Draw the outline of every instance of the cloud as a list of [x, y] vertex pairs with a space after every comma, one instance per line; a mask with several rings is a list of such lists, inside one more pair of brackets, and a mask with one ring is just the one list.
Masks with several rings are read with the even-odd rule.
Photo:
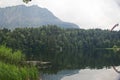
[[118, 5], [120, 6], [120, 0], [115, 0]]
[[115, 24], [120, 22], [120, 6], [118, 5], [120, 1], [118, 0], [45, 0], [43, 1], [42, 1], [38, 3], [35, 4], [39, 4], [37, 5], [41, 6], [48, 8], [51, 11], [57, 16], [63, 20], [66, 21], [73, 22], [77, 24], [82, 28], [96, 28], [109, 29]]
[[[44, 7], [48, 9], [53, 12], [56, 16], [65, 21], [72, 22], [77, 24], [82, 28], [87, 28], [85, 29], [91, 28], [95, 28], [110, 29], [114, 24], [119, 23], [120, 23], [120, 0], [31, 0], [33, 1], [26, 5], [31, 5], [35, 4], [36, 6], [36, 4], [40, 6], [40, 7]], [[15, 5], [23, 4], [22, 0], [0, 0], [0, 6]]]
[[0, 7], [12, 6], [21, 4], [25, 4], [21, 1], [23, 0], [0, 0]]

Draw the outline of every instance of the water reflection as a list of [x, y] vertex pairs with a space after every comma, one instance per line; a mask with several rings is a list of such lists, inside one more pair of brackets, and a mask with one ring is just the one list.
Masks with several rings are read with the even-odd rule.
[[[102, 49], [103, 50], [100, 49], [96, 50], [87, 50], [80, 53], [81, 52], [77, 52], [75, 53], [74, 51], [61, 53], [56, 55], [55, 58], [55, 60], [53, 60], [53, 64], [51, 69], [47, 70], [45, 70], [46, 73], [42, 75], [42, 80], [120, 80], [119, 74], [115, 72], [113, 68], [111, 68], [109, 67], [113, 65], [118, 66], [120, 63], [120, 54], [119, 54], [120, 52], [114, 52], [110, 50]], [[85, 68], [89, 68], [90, 69], [85, 69]], [[104, 68], [105, 67], [107, 68]]]
[[79, 72], [79, 70], [64, 70], [60, 71], [56, 74], [49, 74], [47, 73], [42, 75], [42, 80], [60, 80], [64, 77], [69, 76], [76, 74], [80, 73]]
[[43, 80], [120, 80], [119, 74], [115, 72], [112, 68], [108, 69], [104, 69], [106, 68], [102, 69], [94, 69], [90, 70], [92, 69], [77, 70], [65, 70], [61, 71], [56, 74], [45, 74], [41, 77], [43, 77]]

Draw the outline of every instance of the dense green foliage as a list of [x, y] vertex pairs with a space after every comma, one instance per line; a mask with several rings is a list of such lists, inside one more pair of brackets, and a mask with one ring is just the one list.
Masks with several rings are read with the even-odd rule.
[[38, 70], [33, 66], [34, 67], [30, 67], [26, 65], [21, 65], [20, 63], [25, 60], [25, 56], [19, 51], [12, 51], [12, 49], [8, 48], [7, 48], [4, 46], [0, 46], [0, 80], [38, 80]]
[[120, 54], [115, 54], [114, 51], [106, 50], [100, 51], [100, 49], [108, 48], [112, 48], [115, 44], [118, 48], [120, 45], [120, 31], [112, 31], [112, 32], [108, 30], [92, 29], [87, 30], [81, 29], [63, 29], [58, 27], [54, 25], [47, 25], [49, 26], [44, 26], [37, 28], [16, 28], [16, 29], [11, 31], [7, 29], [1, 29], [0, 32], [0, 44], [6, 44], [6, 46], [10, 47], [14, 50], [20, 50], [26, 55], [28, 60], [33, 60], [48, 61], [52, 62], [54, 68], [57, 68], [55, 67], [59, 66], [67, 68], [84, 68], [88, 67], [95, 68], [101, 68], [105, 66], [111, 66], [113, 63], [112, 59], [113, 61], [114, 59], [115, 63], [114, 65], [118, 65], [120, 64], [119, 60], [120, 58]]
[[0, 61], [7, 63], [14, 64], [19, 64], [20, 62], [24, 60], [24, 55], [22, 54], [20, 53], [22, 52], [18, 51], [12, 52], [12, 49], [8, 48], [7, 48], [4, 46], [0, 46]]
[[23, 0], [23, 2], [27, 3], [33, 0]]

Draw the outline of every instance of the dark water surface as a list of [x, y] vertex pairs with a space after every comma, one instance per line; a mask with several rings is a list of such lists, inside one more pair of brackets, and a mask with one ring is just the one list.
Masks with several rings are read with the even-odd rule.
[[[82, 55], [82, 53], [75, 53], [73, 50], [73, 53], [68, 52], [70, 53], [65, 52], [64, 54], [60, 54], [63, 56], [61, 58], [58, 54], [58, 56], [56, 56], [56, 60], [54, 61], [58, 61], [58, 65], [54, 65], [53, 68], [48, 70], [47, 73], [42, 75], [42, 80], [120, 80], [120, 74], [116, 73], [113, 68], [109, 68], [111, 66], [113, 65], [115, 66], [119, 66], [120, 68], [119, 64], [120, 66], [120, 54], [119, 54], [120, 52], [115, 52], [111, 50], [105, 49], [95, 49], [97, 50], [84, 51]], [[59, 67], [62, 67], [64, 69], [68, 69], [68, 70], [63, 70], [60, 68]], [[83, 69], [85, 68], [88, 67], [92, 69]], [[104, 68], [105, 66], [110, 69], [108, 69]], [[76, 70], [69, 70], [70, 69], [68, 68], [72, 69], [71, 68]], [[51, 72], [54, 73], [55, 71], [55, 74], [51, 74]], [[66, 56], [64, 55], [65, 53], [66, 55]], [[57, 69], [58, 66], [58, 70]], [[76, 69], [77, 67], [77, 71]], [[79, 67], [79, 71], [78, 69]]]

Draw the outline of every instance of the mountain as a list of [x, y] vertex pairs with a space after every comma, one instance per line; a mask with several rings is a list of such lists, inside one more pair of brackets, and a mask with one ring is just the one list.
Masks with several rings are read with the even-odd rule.
[[48, 24], [52, 25], [56, 25], [64, 28], [80, 28], [75, 24], [67, 22], [65, 22], [61, 20], [55, 16], [54, 17], [53, 13], [48, 10], [49, 9], [39, 7], [35, 5], [33, 6], [28, 6], [30, 7], [23, 5], [19, 5], [17, 6], [8, 7], [4, 8], [0, 8], [0, 27], [10, 28], [23, 27], [38, 27], [44, 25], [48, 25]]

